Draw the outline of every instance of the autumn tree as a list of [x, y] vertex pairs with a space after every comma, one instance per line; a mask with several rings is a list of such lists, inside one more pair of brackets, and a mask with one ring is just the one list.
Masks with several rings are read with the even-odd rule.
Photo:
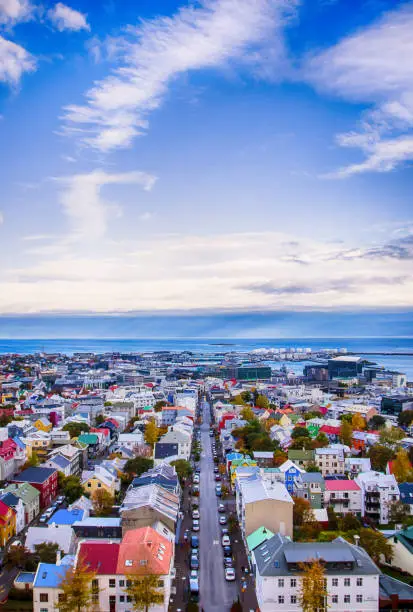
[[319, 432], [315, 439], [314, 438], [313, 444], [314, 448], [324, 448], [328, 446], [329, 446], [329, 440], [327, 436], [324, 432]]
[[413, 424], [413, 410], [407, 410], [400, 412], [400, 413], [398, 417], [398, 422], [400, 426], [404, 426], [408, 427]]
[[274, 450], [273, 459], [273, 463], [274, 467], [278, 467], [281, 465], [288, 459], [288, 454], [283, 451], [279, 449], [278, 448], [275, 452]]
[[353, 428], [353, 430], [362, 430], [366, 429], [366, 420], [360, 414], [356, 413], [354, 414], [353, 414], [351, 423]]
[[154, 411], [157, 412], [161, 412], [164, 407], [168, 406], [168, 402], [164, 400], [160, 400], [156, 402], [154, 406]]
[[405, 437], [405, 432], [397, 427], [383, 427], [380, 431], [380, 443], [393, 449], [400, 445], [398, 444], [403, 437]]
[[246, 406], [241, 410], [240, 414], [241, 418], [249, 422], [253, 420], [255, 417], [254, 413], [251, 408], [250, 406]]
[[265, 430], [269, 433], [272, 427], [277, 424], [277, 423], [276, 419], [270, 417], [265, 421], [264, 426]]
[[388, 447], [381, 444], [374, 444], [368, 452], [368, 457], [370, 458], [372, 469], [378, 471], [385, 471], [388, 461], [394, 458], [394, 453], [392, 449]]
[[362, 528], [359, 533], [360, 539], [360, 545], [368, 554], [376, 564], [380, 563], [382, 555], [386, 560], [391, 561], [393, 554], [392, 546], [386, 538], [381, 532], [373, 530], [369, 528]]
[[295, 426], [293, 430], [292, 429], [291, 437], [292, 439], [305, 438], [303, 437], [309, 438], [310, 434], [306, 427], [299, 426]]
[[152, 419], [147, 422], [145, 429], [144, 438], [146, 443], [153, 447], [157, 441], [158, 439], [158, 429], [157, 427], [154, 419]]
[[55, 606], [59, 612], [83, 612], [90, 609], [93, 603], [94, 597], [100, 591], [92, 584], [96, 574], [80, 557], [75, 567], [69, 567], [58, 586], [62, 593]]
[[298, 594], [298, 602], [303, 612], [308, 612], [323, 611], [327, 609], [327, 593], [324, 567], [320, 561], [315, 558], [306, 563], [300, 563], [299, 566], [302, 571], [302, 575], [300, 579]]
[[152, 606], [164, 604], [164, 593], [159, 588], [159, 578], [157, 575], [135, 576], [128, 575], [127, 585], [125, 591], [130, 598], [133, 610], [148, 612]]
[[342, 421], [340, 428], [339, 438], [341, 443], [343, 444], [351, 447], [352, 443], [352, 439], [353, 431], [352, 425], [347, 421]]
[[261, 394], [259, 394], [255, 402], [256, 407], [264, 409], [268, 409], [269, 407], [269, 401], [267, 397]]
[[313, 522], [315, 519], [314, 513], [308, 500], [300, 497], [294, 497], [293, 516], [293, 523], [295, 527], [300, 527], [304, 524], [309, 522]]
[[245, 405], [246, 402], [244, 400], [242, 396], [242, 394], [237, 394], [239, 395], [234, 396], [230, 401], [231, 404], [236, 405]]
[[384, 426], [386, 422], [386, 419], [381, 415], [375, 415], [368, 421], [368, 426], [370, 430], [376, 430]]
[[93, 493], [92, 498], [93, 505], [94, 511], [96, 515], [102, 517], [107, 516], [111, 514], [114, 503], [114, 496], [110, 494], [107, 490], [103, 489], [98, 489]]
[[46, 542], [42, 542], [35, 545], [35, 554], [39, 562], [48, 563], [52, 564], [56, 562], [56, 557], [58, 549], [59, 549], [58, 544], [54, 543]]
[[399, 483], [413, 480], [413, 475], [412, 468], [407, 451], [401, 447], [397, 452], [395, 458], [393, 462], [392, 471], [394, 475]]

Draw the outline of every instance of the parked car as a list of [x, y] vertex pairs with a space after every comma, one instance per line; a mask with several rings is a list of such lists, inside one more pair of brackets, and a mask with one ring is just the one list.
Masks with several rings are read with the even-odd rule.
[[199, 568], [199, 560], [197, 556], [191, 556], [190, 565], [191, 570], [195, 569], [198, 570]]
[[219, 469], [216, 465], [213, 470], [215, 474], [219, 473]]
[[193, 478], [193, 483], [195, 484], [199, 484], [200, 480], [200, 479], [199, 475], [195, 474]]
[[192, 526], [192, 530], [196, 532], [200, 530], [199, 520], [193, 520]]
[[224, 535], [228, 535], [229, 533], [229, 532], [228, 528], [224, 527], [221, 530], [221, 534]]
[[218, 512], [221, 513], [225, 512], [225, 505], [221, 503], [218, 506]]
[[40, 517], [39, 522], [41, 523], [45, 523], [48, 519], [49, 517], [44, 514]]
[[215, 481], [221, 481], [221, 476], [218, 474], [216, 474], [215, 477]]
[[229, 546], [231, 545], [231, 541], [228, 535], [226, 534], [222, 536], [222, 546]]
[[226, 567], [228, 568], [225, 568], [225, 579], [228, 581], [235, 581], [235, 572], [234, 568], [230, 567]]
[[190, 575], [190, 579], [198, 579], [199, 574], [198, 570], [194, 569], [195, 570], [191, 570]]
[[225, 557], [232, 557], [232, 547], [230, 546], [224, 546], [223, 549], [223, 553]]
[[232, 567], [233, 565], [233, 561], [232, 557], [224, 557], [224, 567]]
[[225, 525], [227, 522], [227, 517], [224, 515], [223, 515], [219, 517], [219, 524], [221, 525]]
[[193, 549], [197, 549], [199, 546], [199, 537], [196, 535], [192, 535], [191, 538], [191, 546]]
[[200, 517], [200, 515], [199, 510], [196, 509], [192, 511], [192, 518], [195, 519], [199, 519]]

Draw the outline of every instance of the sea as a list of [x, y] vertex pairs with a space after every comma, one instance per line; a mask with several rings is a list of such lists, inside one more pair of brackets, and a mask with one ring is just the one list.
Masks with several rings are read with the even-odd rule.
[[[371, 337], [359, 338], [250, 338], [246, 339], [210, 338], [173, 339], [169, 338], [143, 339], [107, 338], [101, 339], [97, 338], [21, 339], [0, 339], [0, 354], [63, 353], [69, 355], [78, 352], [90, 352], [99, 354], [108, 352], [135, 353], [158, 351], [189, 351], [196, 353], [250, 352], [255, 349], [268, 348], [310, 348], [316, 351], [323, 349], [346, 349], [349, 353], [361, 354], [369, 353], [365, 358], [380, 365], [406, 374], [409, 381], [413, 381], [413, 338]], [[310, 361], [286, 362], [286, 366], [299, 374]]]

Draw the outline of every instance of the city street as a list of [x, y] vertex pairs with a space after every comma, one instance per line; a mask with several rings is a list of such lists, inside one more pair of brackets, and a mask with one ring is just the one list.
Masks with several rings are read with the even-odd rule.
[[203, 402], [201, 406], [203, 422], [201, 426], [201, 439], [202, 449], [200, 467], [201, 467], [200, 524], [200, 608], [208, 612], [223, 612], [229, 609], [237, 596], [237, 582], [227, 582], [224, 575], [223, 556], [221, 542], [221, 528], [219, 527], [217, 505], [221, 498], [217, 498], [215, 494], [215, 484], [213, 470], [214, 465], [211, 448], [211, 439], [209, 435], [210, 421], [210, 410], [208, 402]]

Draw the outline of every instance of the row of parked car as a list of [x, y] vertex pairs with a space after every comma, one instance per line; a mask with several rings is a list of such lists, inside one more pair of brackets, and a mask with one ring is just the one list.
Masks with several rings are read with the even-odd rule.
[[45, 524], [51, 517], [54, 513], [65, 500], [65, 496], [61, 496], [57, 497], [54, 503], [41, 515], [39, 519], [39, 523]]

